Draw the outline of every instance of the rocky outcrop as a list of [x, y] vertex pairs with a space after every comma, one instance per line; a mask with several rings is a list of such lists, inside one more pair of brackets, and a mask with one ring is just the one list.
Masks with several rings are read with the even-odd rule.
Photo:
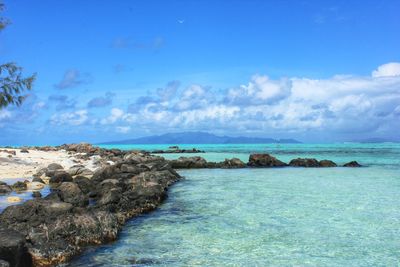
[[183, 169], [202, 168], [207, 168], [209, 165], [207, 161], [204, 158], [197, 156], [193, 157], [181, 157], [175, 160], [171, 160], [170, 163], [173, 169]]
[[330, 160], [322, 160], [320, 161], [319, 162], [319, 167], [337, 167], [337, 164], [334, 162]]
[[13, 190], [19, 192], [28, 190], [27, 189], [27, 183], [19, 181], [15, 183], [12, 186], [12, 188]]
[[343, 167], [362, 167], [362, 165], [361, 165], [356, 161], [353, 161], [349, 162], [343, 165]]
[[237, 158], [233, 158], [231, 159], [226, 159], [222, 162], [219, 164], [221, 168], [225, 168], [229, 169], [236, 168], [245, 168], [246, 166], [246, 164], [244, 162]]
[[3, 195], [4, 195], [8, 194], [12, 192], [12, 188], [8, 185], [5, 183], [0, 181], [0, 196]]
[[155, 150], [151, 152], [151, 154], [155, 154], [172, 153], [205, 153], [205, 151], [196, 149], [197, 148], [187, 149], [179, 149], [179, 147], [175, 146], [171, 147], [169, 148], [171, 149], [165, 150]]
[[287, 166], [287, 164], [268, 154], [251, 154], [248, 161], [247, 165], [251, 167], [282, 167]]
[[[78, 176], [67, 182], [58, 180], [53, 186], [52, 192], [44, 198], [37, 197], [22, 204], [7, 207], [0, 216], [0, 229], [14, 233], [18, 236], [0, 234], [0, 238], [9, 237], [16, 245], [7, 245], [9, 252], [3, 254], [3, 247], [0, 254], [0, 260], [7, 262], [12, 266], [30, 266], [30, 259], [34, 266], [51, 266], [67, 261], [72, 257], [80, 253], [85, 246], [99, 244], [115, 240], [121, 228], [128, 219], [141, 213], [155, 209], [166, 197], [168, 187], [181, 178], [166, 160], [146, 154], [133, 153], [129, 155], [121, 155], [118, 162], [111, 166], [105, 166], [94, 173], [92, 179], [82, 176]], [[17, 265], [16, 259], [27, 259], [22, 265]], [[4, 240], [0, 239], [1, 246]]]
[[0, 228], [0, 266], [7, 266], [7, 264], [10, 266], [23, 267], [32, 265], [31, 257], [26, 246], [26, 241], [24, 236], [18, 232], [13, 230], [4, 228]]

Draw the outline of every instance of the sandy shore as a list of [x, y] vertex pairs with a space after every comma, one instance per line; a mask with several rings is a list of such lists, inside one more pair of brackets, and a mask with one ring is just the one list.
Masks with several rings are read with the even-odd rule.
[[40, 169], [46, 167], [52, 163], [57, 163], [63, 166], [65, 170], [74, 165], [80, 164], [91, 170], [95, 170], [94, 159], [84, 160], [76, 158], [75, 155], [64, 150], [52, 151], [44, 151], [29, 149], [27, 153], [22, 153], [20, 149], [0, 148], [0, 181], [4, 179], [19, 178], [26, 178], [28, 179]]

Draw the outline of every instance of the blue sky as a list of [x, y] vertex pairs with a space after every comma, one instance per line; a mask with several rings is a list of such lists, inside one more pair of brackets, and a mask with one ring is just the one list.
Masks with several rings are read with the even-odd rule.
[[37, 80], [30, 96], [21, 108], [8, 108], [0, 111], [0, 144], [52, 144], [83, 141], [95, 142], [131, 138], [168, 132], [201, 130], [219, 134], [293, 138], [308, 142], [348, 141], [373, 137], [397, 139], [400, 128], [400, 1], [109, 1], [39, 1], [5, 0], [6, 10], [2, 15], [10, 19], [13, 23], [0, 33], [0, 62], [13, 61], [24, 67], [25, 74], [37, 73]]

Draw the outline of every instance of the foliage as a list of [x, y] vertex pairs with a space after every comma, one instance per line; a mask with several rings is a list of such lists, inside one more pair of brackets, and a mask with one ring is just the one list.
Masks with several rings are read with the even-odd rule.
[[[6, 107], [10, 105], [21, 105], [24, 100], [27, 96], [24, 92], [32, 89], [32, 86], [35, 79], [36, 75], [33, 75], [29, 77], [23, 77], [22, 72], [22, 68], [18, 66], [14, 63], [6, 63], [0, 65], [0, 109]], [[4, 29], [9, 23], [7, 19], [0, 17], [0, 31]], [[4, 4], [0, 2], [0, 12], [4, 10]]]
[[0, 109], [9, 105], [21, 105], [27, 95], [23, 95], [23, 92], [27, 90], [31, 90], [35, 75], [25, 78], [23, 77], [21, 72], [22, 68], [13, 63], [8, 63], [0, 65]]

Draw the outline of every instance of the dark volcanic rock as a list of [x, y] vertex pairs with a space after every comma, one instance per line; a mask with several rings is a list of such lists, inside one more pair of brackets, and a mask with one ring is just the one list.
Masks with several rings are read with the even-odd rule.
[[289, 166], [296, 167], [318, 167], [320, 166], [318, 161], [316, 159], [312, 158], [298, 158], [290, 161]]
[[[36, 198], [17, 205], [7, 207], [0, 215], [0, 228], [7, 228], [18, 232], [26, 241], [25, 245], [32, 258], [33, 266], [53, 266], [68, 261], [74, 256], [80, 253], [85, 246], [99, 244], [111, 241], [116, 239], [121, 228], [128, 219], [139, 214], [153, 210], [166, 198], [168, 186], [177, 181], [181, 178], [165, 159], [139, 153], [126, 153], [118, 150], [112, 151], [94, 148], [102, 154], [102, 159], [117, 157], [116, 164], [101, 168], [95, 172], [91, 179], [77, 175], [73, 181], [70, 174], [57, 168], [51, 180], [53, 184], [52, 192], [44, 198]], [[79, 151], [88, 149], [93, 150], [89, 146], [73, 147], [67, 148]], [[13, 260], [20, 257], [16, 250], [8, 254]], [[92, 196], [92, 203], [88, 205], [88, 195]], [[10, 262], [10, 257], [3, 260]]]
[[182, 169], [201, 168], [206, 168], [208, 167], [208, 163], [207, 162], [204, 158], [197, 156], [193, 157], [181, 157], [176, 160], [171, 160], [170, 163], [172, 168], [177, 169]]
[[35, 198], [41, 198], [42, 196], [41, 192], [37, 191], [33, 191], [35, 192], [32, 192], [32, 196]]
[[75, 206], [79, 206], [82, 207], [87, 205], [88, 204], [88, 200], [83, 193], [77, 184], [72, 182], [64, 182], [59, 186], [58, 186], [56, 190], [59, 196], [61, 201], [69, 203]]
[[50, 179], [49, 182], [51, 184], [55, 184], [65, 182], [71, 182], [73, 181], [72, 176], [68, 173], [63, 171], [55, 173]]
[[94, 189], [94, 186], [92, 182], [89, 178], [82, 176], [76, 176], [73, 180], [79, 187], [84, 194], [87, 194]]
[[28, 267], [32, 265], [32, 260], [30, 255], [26, 246], [25, 236], [13, 230], [2, 228], [0, 228], [0, 260], [7, 262], [11, 266], [24, 267]]
[[337, 167], [337, 164], [330, 160], [323, 160], [319, 161], [319, 167]]
[[361, 165], [356, 161], [353, 161], [349, 162], [343, 165], [343, 167], [362, 167], [362, 165]]
[[8, 194], [12, 192], [12, 188], [8, 185], [4, 183], [5, 184], [0, 184], [0, 195], [3, 195]]
[[28, 149], [26, 148], [21, 148], [20, 151], [20, 153], [29, 153]]
[[287, 164], [268, 154], [251, 154], [249, 158], [249, 161], [247, 165], [253, 167], [280, 167], [287, 166]]
[[19, 181], [15, 183], [12, 186], [13, 190], [18, 192], [27, 190], [27, 184], [23, 182]]
[[246, 166], [246, 164], [244, 162], [237, 158], [234, 158], [230, 159], [226, 159], [222, 162], [220, 164], [221, 168], [245, 168]]

